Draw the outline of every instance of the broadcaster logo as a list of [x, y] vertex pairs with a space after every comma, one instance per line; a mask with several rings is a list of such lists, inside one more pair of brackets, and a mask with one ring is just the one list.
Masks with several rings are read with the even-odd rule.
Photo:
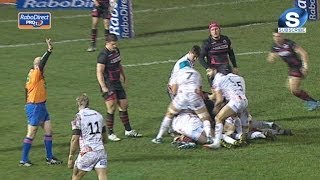
[[307, 22], [308, 16], [308, 14], [306, 10], [299, 8], [289, 8], [291, 9], [287, 9], [279, 18], [278, 23], [278, 32], [281, 33], [306, 33], [306, 28], [302, 26]]

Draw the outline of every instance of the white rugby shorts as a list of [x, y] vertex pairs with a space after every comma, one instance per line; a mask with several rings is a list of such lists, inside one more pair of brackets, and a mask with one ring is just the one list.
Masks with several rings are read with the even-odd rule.
[[80, 153], [78, 156], [75, 162], [75, 166], [79, 169], [83, 171], [90, 171], [95, 168], [107, 168], [107, 154], [104, 149], [101, 150], [88, 152], [81, 156]]
[[174, 107], [177, 109], [181, 110], [182, 109], [190, 109], [195, 111], [200, 109], [204, 107], [205, 107], [204, 101], [203, 101], [202, 97], [198, 94], [194, 92], [187, 92], [183, 93], [178, 93], [174, 98], [172, 102]]
[[247, 108], [248, 104], [248, 100], [244, 97], [243, 98], [239, 96], [239, 98], [235, 99], [228, 100], [230, 101], [227, 104], [233, 111], [237, 113], [241, 113]]

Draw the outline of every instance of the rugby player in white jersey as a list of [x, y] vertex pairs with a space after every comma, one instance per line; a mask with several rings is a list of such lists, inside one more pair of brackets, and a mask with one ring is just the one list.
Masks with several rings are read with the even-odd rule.
[[[198, 58], [200, 54], [201, 49], [198, 45], [194, 45], [189, 51], [189, 52], [182, 57], [177, 61], [176, 62], [171, 72], [168, 84], [167, 85], [167, 92], [171, 100], [173, 100], [174, 96], [172, 92], [172, 87], [174, 78], [179, 70], [180, 70], [180, 63], [183, 62], [188, 62], [192, 68], [193, 66], [194, 68], [195, 63]], [[171, 133], [174, 131], [172, 130], [171, 125], [168, 130], [169, 131], [167, 132], [173, 136], [175, 135]]]
[[179, 113], [182, 109], [188, 109], [192, 110], [196, 113], [203, 123], [205, 133], [207, 137], [207, 142], [210, 143], [212, 142], [211, 133], [211, 126], [210, 121], [211, 119], [207, 109], [204, 103], [202, 91], [202, 79], [200, 73], [190, 66], [190, 64], [186, 61], [179, 63], [180, 69], [174, 77], [172, 86], [172, 90], [174, 98], [168, 107], [166, 114], [161, 124], [158, 134], [155, 139], [152, 140], [153, 143], [162, 143], [162, 136], [167, 130], [171, 124], [173, 117]]
[[[205, 145], [206, 147], [213, 148], [219, 148], [222, 136], [223, 128], [223, 124], [226, 119], [231, 116], [236, 116], [241, 113], [246, 109], [248, 105], [248, 101], [245, 92], [245, 81], [241, 76], [231, 73], [231, 69], [230, 65], [225, 65], [220, 67], [219, 72], [217, 69], [213, 69], [207, 74], [210, 76], [215, 76], [212, 85], [212, 91], [214, 94], [215, 100], [215, 105], [214, 110], [216, 114], [215, 119], [215, 135], [214, 140], [212, 144]], [[227, 104], [222, 107], [225, 98], [227, 100]]]
[[[173, 142], [174, 143], [178, 142], [178, 148], [181, 149], [192, 148], [196, 146], [195, 142], [198, 144], [206, 144], [208, 138], [204, 130], [203, 123], [197, 115], [191, 112], [190, 112], [184, 111], [186, 112], [181, 112], [176, 116], [173, 118], [172, 125], [173, 130], [178, 133], [182, 135], [177, 137], [176, 137]], [[238, 142], [234, 139], [228, 136], [223, 134], [222, 140], [223, 139], [224, 140], [222, 144], [225, 147], [230, 148], [239, 145], [239, 142]]]
[[179, 70], [180, 70], [180, 63], [185, 61], [191, 64], [189, 65], [192, 67], [193, 67], [200, 54], [201, 49], [198, 45], [194, 45], [189, 51], [189, 52], [178, 60], [175, 64], [171, 72], [169, 80], [167, 87], [167, 90], [170, 97], [172, 101], [173, 97], [172, 88], [174, 78]]
[[[89, 108], [89, 100], [86, 94], [82, 94], [76, 99], [79, 111], [76, 115], [75, 119], [71, 123], [73, 132], [70, 144], [70, 151], [68, 161], [68, 168], [73, 168], [72, 180], [77, 180], [82, 178], [85, 174], [93, 169], [95, 169], [97, 175], [99, 180], [107, 180], [107, 154], [104, 147], [104, 143], [106, 138], [106, 128], [104, 123], [103, 116], [98, 112]], [[74, 156], [76, 152], [80, 147], [80, 150], [77, 158], [74, 163]]]

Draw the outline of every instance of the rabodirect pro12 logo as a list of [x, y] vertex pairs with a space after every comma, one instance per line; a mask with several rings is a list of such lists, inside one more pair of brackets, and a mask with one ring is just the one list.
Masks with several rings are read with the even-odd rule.
[[306, 10], [305, 9], [297, 8], [289, 8], [291, 9], [287, 9], [279, 18], [278, 23], [278, 32], [281, 33], [306, 33], [306, 28], [302, 26], [307, 22], [308, 16], [308, 14]]
[[49, 12], [20, 12], [18, 15], [18, 28], [21, 29], [50, 29], [51, 27], [51, 13]]

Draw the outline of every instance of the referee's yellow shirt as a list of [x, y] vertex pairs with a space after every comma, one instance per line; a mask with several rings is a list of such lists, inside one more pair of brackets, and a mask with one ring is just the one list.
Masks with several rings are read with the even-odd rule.
[[25, 87], [27, 91], [27, 103], [38, 103], [45, 102], [47, 97], [46, 87], [45, 84], [45, 80], [42, 73], [39, 68], [35, 68], [37, 69], [31, 69], [28, 74], [27, 81]]

